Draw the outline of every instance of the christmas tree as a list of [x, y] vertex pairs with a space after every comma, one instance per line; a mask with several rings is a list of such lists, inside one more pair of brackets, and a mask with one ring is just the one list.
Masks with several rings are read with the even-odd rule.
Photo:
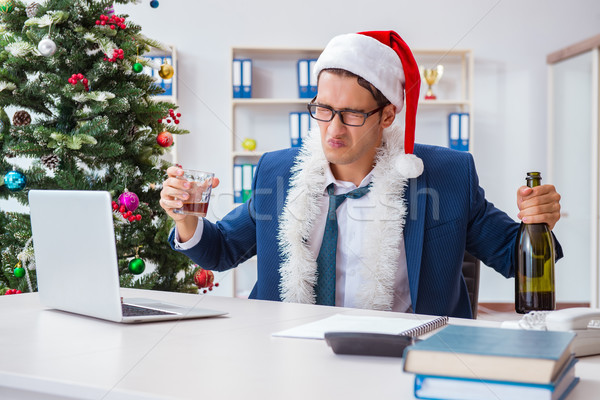
[[[122, 286], [171, 291], [198, 292], [193, 283], [193, 266], [187, 258], [171, 250], [166, 240], [172, 225], [158, 204], [160, 187], [168, 164], [160, 157], [172, 143], [172, 134], [187, 133], [177, 126], [180, 117], [174, 104], [156, 100], [155, 96], [164, 92], [150, 76], [141, 72], [146, 66], [158, 68], [142, 56], [153, 48], [162, 48], [161, 43], [142, 36], [141, 29], [124, 15], [115, 15], [113, 3], [130, 3], [136, 0], [48, 0], [42, 4], [0, 0], [0, 146], [2, 153], [0, 164], [0, 199], [11, 198], [26, 206], [29, 189], [102, 190], [112, 194], [119, 266]], [[0, 212], [0, 247], [1, 255], [0, 293], [36, 290], [35, 267], [28, 213]], [[154, 265], [155, 271], [139, 275], [147, 263]], [[172, 68], [163, 64], [160, 73], [172, 74]], [[24, 157], [32, 161], [26, 169], [20, 166]], [[64, 218], [86, 218], [65, 214]]]

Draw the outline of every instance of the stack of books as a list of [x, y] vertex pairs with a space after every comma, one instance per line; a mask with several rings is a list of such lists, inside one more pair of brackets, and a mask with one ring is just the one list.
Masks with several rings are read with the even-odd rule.
[[520, 399], [535, 399], [556, 400], [565, 399], [578, 382], [574, 366], [577, 361], [572, 353], [571, 344], [575, 336], [572, 332], [508, 330], [508, 329], [450, 325], [434, 335], [406, 349], [404, 356], [404, 371], [416, 374], [414, 386], [414, 394], [416, 398], [425, 399], [497, 400]]

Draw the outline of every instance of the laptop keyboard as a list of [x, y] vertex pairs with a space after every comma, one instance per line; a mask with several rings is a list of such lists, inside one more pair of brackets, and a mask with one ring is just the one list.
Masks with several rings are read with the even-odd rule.
[[163, 315], [176, 315], [176, 313], [170, 312], [154, 309], [136, 306], [129, 304], [122, 303], [122, 314], [124, 317], [139, 316]]

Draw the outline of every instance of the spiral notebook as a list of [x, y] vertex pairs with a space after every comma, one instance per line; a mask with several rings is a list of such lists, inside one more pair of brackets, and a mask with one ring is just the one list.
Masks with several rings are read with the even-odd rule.
[[330, 317], [271, 334], [277, 337], [305, 338], [312, 339], [324, 339], [325, 332], [351, 332], [374, 333], [392, 334], [410, 336], [419, 336], [434, 330], [447, 324], [448, 320], [448, 316], [442, 316], [438, 317], [423, 315], [412, 315], [411, 318], [395, 317], [383, 317], [361, 316], [341, 314], [337, 314]]

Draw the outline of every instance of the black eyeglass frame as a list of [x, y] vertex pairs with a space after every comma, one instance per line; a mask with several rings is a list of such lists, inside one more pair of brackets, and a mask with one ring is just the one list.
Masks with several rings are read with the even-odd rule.
[[[316, 96], [307, 104], [307, 108], [311, 117], [319, 121], [325, 122], [329, 122], [334, 119], [336, 114], [339, 115], [342, 124], [349, 126], [355, 127], [359, 127], [363, 126], [366, 122], [367, 118], [383, 109], [391, 103], [388, 103], [369, 112], [363, 112], [355, 110], [349, 109], [336, 110], [331, 107], [326, 105], [316, 104], [313, 102], [316, 100]], [[349, 124], [344, 121], [343, 114], [346, 112], [350, 113], [361, 114], [364, 118], [362, 124], [357, 125], [355, 124]], [[314, 115], [311, 106], [318, 107], [322, 107], [331, 111], [331, 118], [325, 119], [318, 118]]]

